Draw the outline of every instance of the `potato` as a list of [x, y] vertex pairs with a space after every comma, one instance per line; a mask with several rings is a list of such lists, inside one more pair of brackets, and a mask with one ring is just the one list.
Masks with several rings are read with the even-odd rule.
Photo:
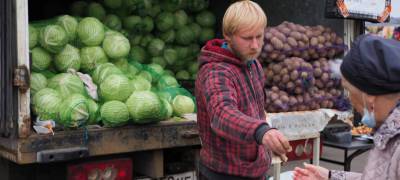
[[274, 101], [279, 98], [279, 94], [273, 92], [270, 94], [270, 98], [273, 102]]
[[327, 100], [325, 100], [321, 102], [321, 107], [324, 108], [328, 108], [329, 106], [329, 101]]
[[[289, 71], [293, 71], [294, 69], [294, 68], [293, 64], [289, 64], [291, 63], [287, 64], [286, 65], [286, 66], [288, 70]], [[287, 58], [285, 61], [288, 60]]]
[[312, 102], [312, 98], [311, 97], [308, 93], [304, 93], [303, 96], [303, 103], [306, 104], [310, 104]]
[[266, 77], [268, 80], [272, 80], [273, 76], [274, 76], [274, 72], [272, 70], [268, 70], [266, 76]]
[[275, 59], [278, 61], [283, 61], [286, 57], [286, 55], [285, 54], [281, 54]]
[[287, 28], [286, 23], [281, 23], [281, 24], [275, 27], [278, 31], [282, 32], [283, 27], [284, 28]]
[[[269, 31], [274, 37], [275, 33], [280, 32], [278, 30], [274, 28], [270, 28]], [[271, 39], [272, 39], [272, 38], [271, 37]]]
[[281, 72], [280, 70], [280, 75], [283, 76], [284, 75], [288, 75], [289, 73], [287, 68], [282, 68]]
[[286, 85], [286, 89], [290, 91], [294, 90], [296, 86], [295, 85], [293, 82], [288, 82]]
[[299, 76], [299, 72], [296, 70], [295, 70], [291, 72], [290, 75], [290, 79], [293, 81], [297, 80]]
[[316, 79], [315, 82], [315, 86], [322, 89], [323, 87], [324, 89], [324, 84], [320, 79]]
[[264, 49], [264, 51], [268, 52], [272, 52], [273, 50], [273, 46], [272, 45], [268, 43], [268, 44], [265, 45], [263, 49]]
[[273, 32], [274, 37], [278, 38], [281, 42], [286, 42], [287, 39], [285, 35], [282, 33], [278, 31], [277, 30], [274, 34]]
[[324, 72], [321, 76], [321, 81], [324, 83], [328, 83], [328, 82], [330, 79], [330, 75], [329, 74], [325, 72], [325, 74]]
[[341, 92], [340, 90], [335, 89], [331, 89], [330, 91], [330, 95], [331, 94], [334, 96], [340, 96]]
[[323, 35], [319, 35], [321, 36], [318, 36], [318, 40], [320, 44], [324, 44], [326, 41], [325, 37]]
[[295, 106], [297, 104], [297, 100], [294, 96], [290, 96], [289, 99], [289, 105], [291, 106]]
[[277, 63], [276, 64], [272, 64], [270, 65], [272, 68], [272, 72], [273, 70], [274, 74], [279, 74], [282, 69], [283, 68], [281, 64]]
[[289, 28], [285, 27], [284, 26], [281, 30], [281, 31], [284, 35], [289, 36], [291, 34], [291, 30]]
[[314, 77], [318, 78], [322, 76], [322, 72], [323, 73], [321, 68], [316, 67], [314, 70], [313, 75], [314, 73]]
[[267, 32], [266, 31], [265, 36], [264, 38], [268, 40], [272, 39], [273, 35], [271, 32]]
[[316, 37], [312, 37], [310, 41], [310, 45], [313, 46], [317, 46], [318, 44], [318, 38]]
[[285, 52], [289, 52], [293, 50], [292, 49], [290, 45], [286, 43], [283, 45], [283, 49]]
[[311, 102], [310, 108], [311, 110], [315, 110], [320, 108], [320, 105], [319, 104], [315, 102]]
[[327, 59], [324, 57], [320, 58], [319, 61], [325, 65], [328, 65], [328, 59]]
[[313, 32], [310, 30], [306, 30], [305, 34], [307, 37], [307, 39], [311, 39], [309, 38], [313, 37]]
[[306, 28], [302, 26], [298, 26], [297, 29], [300, 33], [304, 33], [308, 30]]
[[281, 80], [280, 76], [273, 76], [273, 82], [275, 83], [279, 83]]
[[313, 36], [316, 37], [320, 36], [321, 35], [323, 31], [318, 30], [314, 30], [313, 32]]
[[294, 81], [295, 85], [298, 86], [302, 86], [303, 85], [303, 81], [300, 79], [298, 79]]
[[300, 58], [293, 57], [292, 60], [293, 60], [292, 64], [294, 65], [295, 69], [301, 68], [300, 67], [301, 63], [299, 61]]
[[333, 97], [332, 94], [328, 93], [326, 93], [323, 91], [325, 94], [325, 98], [330, 99], [334, 98]]
[[288, 37], [287, 40], [288, 43], [291, 47], [296, 48], [298, 47], [298, 44], [295, 38], [291, 37]]
[[328, 108], [333, 108], [334, 106], [334, 102], [332, 101], [328, 101]]
[[286, 95], [282, 95], [280, 98], [283, 103], [288, 103], [289, 101], [289, 97]]
[[334, 86], [334, 82], [331, 80], [329, 81], [328, 82], [326, 85], [327, 88], [330, 88]]
[[304, 101], [303, 95], [296, 95], [297, 102], [300, 104], [302, 104]]
[[313, 67], [317, 68], [321, 67], [321, 62], [320, 61], [316, 61], [314, 62], [313, 63]]
[[276, 93], [280, 92], [279, 91], [279, 88], [275, 86], [271, 87], [271, 90]]
[[276, 37], [272, 37], [271, 39], [271, 43], [276, 50], [281, 50], [283, 48], [283, 44], [281, 40]]
[[331, 42], [331, 37], [330, 33], [326, 32], [324, 32], [323, 35], [325, 38], [327, 42]]
[[320, 51], [324, 50], [324, 45], [319, 43], [317, 45], [317, 49]]
[[300, 105], [298, 108], [299, 111], [306, 111], [307, 109], [308, 108], [304, 105]]
[[281, 91], [278, 92], [279, 96], [286, 96], [288, 94], [284, 91], [279, 90]]
[[297, 30], [297, 26], [293, 23], [289, 23], [288, 22], [287, 27], [293, 31], [296, 31]]
[[279, 55], [280, 54], [276, 52], [272, 52], [269, 54], [269, 58], [272, 59], [276, 59]]
[[277, 112], [275, 108], [272, 106], [268, 106], [267, 111], [267, 112], [271, 112], [272, 113]]
[[295, 39], [296, 40], [302, 40], [302, 34], [296, 31], [291, 31], [293, 32], [290, 32], [289, 36]]
[[282, 107], [283, 105], [282, 101], [279, 99], [277, 99], [273, 101], [273, 105], [276, 107]]
[[328, 53], [326, 50], [322, 50], [319, 54], [319, 57], [326, 57]]
[[290, 80], [290, 76], [287, 74], [286, 74], [282, 76], [282, 83], [288, 83]]
[[302, 41], [298, 41], [298, 47], [301, 49], [305, 49], [306, 48], [306, 44]]
[[301, 41], [305, 42], [307, 44], [308, 43], [310, 39], [309, 36], [305, 35], [307, 34], [302, 34]]
[[300, 77], [306, 79], [309, 75], [309, 73], [304, 71], [300, 73]]
[[313, 69], [311, 68], [313, 68], [311, 64], [309, 63], [304, 62], [305, 66], [303, 66], [311, 70]]
[[303, 89], [302, 88], [297, 86], [294, 91], [295, 94], [302, 94], [303, 93]]

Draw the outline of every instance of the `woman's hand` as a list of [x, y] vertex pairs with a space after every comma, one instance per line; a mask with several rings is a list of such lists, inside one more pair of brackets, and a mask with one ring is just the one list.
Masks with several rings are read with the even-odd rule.
[[328, 180], [329, 172], [329, 170], [325, 168], [319, 166], [315, 166], [310, 164], [304, 163], [305, 169], [297, 167], [294, 170], [294, 180]]

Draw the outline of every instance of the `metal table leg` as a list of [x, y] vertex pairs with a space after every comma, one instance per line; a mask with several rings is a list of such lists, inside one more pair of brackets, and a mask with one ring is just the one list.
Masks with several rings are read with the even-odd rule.
[[354, 158], [369, 150], [370, 149], [360, 149], [362, 150], [357, 150], [349, 156], [347, 158], [347, 149], [345, 152], [346, 156], [345, 157], [345, 161], [344, 163], [345, 165], [344, 168], [345, 166], [344, 170], [346, 171], [350, 171], [351, 169], [351, 163]]
[[317, 166], [319, 166], [320, 156], [320, 137], [318, 137], [314, 139], [313, 142], [313, 164]]

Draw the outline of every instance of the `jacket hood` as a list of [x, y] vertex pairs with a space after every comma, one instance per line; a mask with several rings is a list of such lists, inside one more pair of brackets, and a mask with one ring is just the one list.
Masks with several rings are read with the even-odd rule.
[[209, 41], [208, 41], [205, 46], [201, 49], [200, 55], [198, 61], [199, 61], [199, 65], [200, 67], [205, 64], [213, 62], [223, 62], [233, 64], [238, 66], [242, 66], [246, 64], [243, 62], [233, 54], [230, 50], [221, 47], [223, 46], [224, 40], [222, 39], [214, 39]]
[[376, 147], [377, 148], [381, 150], [385, 149], [389, 141], [394, 137], [400, 134], [400, 106], [397, 106], [392, 112], [389, 116], [380, 127], [379, 127], [374, 136], [374, 143]]

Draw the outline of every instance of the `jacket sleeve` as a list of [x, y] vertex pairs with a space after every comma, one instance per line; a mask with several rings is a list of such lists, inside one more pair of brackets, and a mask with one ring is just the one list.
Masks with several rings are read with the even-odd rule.
[[349, 172], [343, 171], [331, 170], [331, 176], [330, 180], [360, 180], [362, 176], [362, 174], [361, 173]]
[[203, 82], [203, 90], [205, 99], [208, 104], [207, 109], [211, 119], [211, 127], [214, 132], [223, 138], [242, 143], [256, 142], [255, 137], [255, 132], [258, 127], [266, 123], [266, 121], [250, 117], [239, 111], [237, 101], [240, 95], [238, 94], [232, 79], [229, 75], [229, 71], [225, 68], [220, 66], [213, 67], [206, 73], [206, 77]]

